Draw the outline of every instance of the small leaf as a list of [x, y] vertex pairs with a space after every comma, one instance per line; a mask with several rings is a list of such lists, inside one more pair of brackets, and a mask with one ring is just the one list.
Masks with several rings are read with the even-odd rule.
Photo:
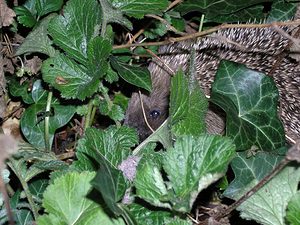
[[151, 81], [150, 72], [145, 68], [138, 67], [136, 66], [132, 66], [117, 60], [118, 59], [114, 57], [110, 57], [111, 64], [112, 66], [125, 81], [132, 84], [145, 89], [149, 91], [151, 91]]
[[63, 10], [63, 14], [56, 17], [50, 22], [48, 30], [53, 39], [54, 43], [64, 50], [68, 55], [70, 57], [74, 59], [83, 64], [86, 64], [87, 60], [87, 46], [91, 39], [97, 35], [96, 30], [100, 28], [100, 7], [96, 0], [69, 0]]
[[37, 22], [36, 18], [35, 17], [30, 10], [23, 6], [17, 6], [19, 7], [15, 7], [14, 10], [17, 16], [18, 22], [23, 25], [30, 28], [34, 26]]
[[20, 81], [14, 77], [13, 78], [9, 80], [9, 91], [11, 95], [17, 97], [21, 97], [23, 101], [27, 104], [31, 104], [35, 102], [33, 100], [31, 94], [28, 89], [29, 89], [31, 85], [29, 81], [27, 80], [20, 84]]
[[254, 145], [258, 146], [262, 150], [273, 150], [284, 145], [285, 141], [283, 126], [277, 115], [278, 95], [278, 91], [271, 77], [268, 77], [261, 73], [248, 69], [244, 66], [239, 64], [227, 61], [222, 61], [216, 75], [215, 81], [212, 87], [212, 94], [211, 96], [212, 102], [220, 106], [226, 113], [226, 134], [233, 139], [236, 145], [241, 150], [245, 150]]
[[298, 191], [295, 195], [291, 197], [291, 199], [288, 204], [287, 211], [287, 213], [286, 218], [290, 225], [299, 225], [300, 223], [300, 192]]
[[49, 185], [47, 189], [44, 194], [43, 205], [47, 214], [39, 217], [37, 223], [41, 225], [68, 224], [75, 224], [73, 225], [86, 224], [88, 220], [88, 224], [105, 224], [110, 225], [114, 224], [113, 222], [100, 206], [94, 202], [86, 198], [86, 196], [92, 188], [90, 184], [91, 180], [94, 178], [95, 174], [94, 172], [90, 172], [78, 173], [72, 172], [74, 173], [69, 173], [59, 178], [55, 179], [53, 184]]
[[181, 70], [172, 78], [171, 83], [170, 110], [170, 121], [172, 133], [176, 136], [185, 135], [189, 135], [198, 136], [205, 132], [206, 128], [205, 120], [205, 116], [208, 106], [208, 102], [205, 96], [198, 85], [193, 87], [189, 87], [188, 82]]
[[15, 55], [19, 55], [27, 53], [37, 52], [48, 55], [49, 56], [54, 56], [55, 54], [55, 49], [51, 46], [53, 42], [49, 39], [47, 30], [49, 22], [55, 15], [56, 14], [51, 14], [43, 19], [34, 30], [32, 30], [18, 49]]
[[109, 107], [109, 103], [105, 101], [101, 101], [100, 109], [100, 113], [103, 115], [109, 116], [112, 120], [116, 121], [120, 121], [124, 119], [124, 111], [120, 106], [113, 104], [110, 106]]

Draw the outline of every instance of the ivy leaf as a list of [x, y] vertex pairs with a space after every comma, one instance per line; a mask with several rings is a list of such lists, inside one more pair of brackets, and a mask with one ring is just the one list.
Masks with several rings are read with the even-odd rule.
[[261, 73], [248, 69], [243, 65], [227, 61], [222, 61], [216, 75], [215, 81], [212, 87], [212, 94], [211, 96], [212, 102], [220, 106], [226, 113], [226, 134], [233, 139], [236, 145], [241, 150], [249, 149], [251, 146], [255, 145], [264, 150], [273, 150], [284, 145], [285, 141], [283, 126], [277, 115], [278, 96], [278, 92], [272, 78], [268, 77]]
[[152, 160], [139, 165], [135, 181], [134, 181], [137, 191], [137, 195], [152, 204], [156, 206], [167, 208], [182, 212], [189, 212], [199, 192], [204, 189], [224, 175], [228, 165], [234, 154], [235, 147], [232, 143], [230, 139], [218, 136], [208, 135], [203, 135], [197, 138], [190, 136], [184, 136], [177, 139], [173, 148], [169, 148], [166, 153], [161, 156], [162, 166], [168, 177], [168, 181], [165, 181], [161, 173], [161, 166]]
[[164, 0], [110, 0], [113, 6], [117, 9], [118, 9], [125, 14], [139, 19], [143, 18], [144, 15], [149, 13], [153, 14], [157, 14], [161, 13], [166, 9], [168, 5], [168, 1]]
[[215, 0], [208, 1], [196, 0], [188, 0], [176, 7], [177, 10], [185, 14], [189, 12], [196, 11], [198, 11], [209, 16], [214, 14], [217, 15], [226, 14], [230, 14], [245, 8], [257, 5], [257, 4], [266, 2], [263, 0], [258, 0], [248, 1], [238, 0], [240, 1], [232, 0], [221, 1]]
[[300, 224], [300, 213], [299, 215], [300, 209], [300, 192], [298, 191], [291, 199], [288, 204], [287, 211], [286, 219], [289, 223], [291, 225], [296, 225]]
[[[129, 156], [131, 151], [130, 148], [138, 143], [138, 138], [136, 133], [133, 128], [123, 127], [118, 128], [113, 126], [105, 130], [99, 130], [92, 128], [87, 129], [85, 133], [85, 137], [79, 140], [77, 149], [76, 154], [79, 160], [73, 163], [76, 168], [85, 168], [85, 163], [89, 161], [84, 159], [83, 154], [95, 160], [96, 162], [101, 163], [99, 157], [99, 153], [103, 157], [112, 165], [117, 168], [120, 163]], [[89, 163], [88, 168], [92, 169], [94, 167]]]
[[172, 133], [176, 136], [185, 135], [189, 135], [198, 136], [205, 132], [206, 128], [205, 120], [205, 116], [208, 106], [208, 102], [205, 96], [198, 85], [189, 85], [188, 82], [183, 73], [180, 69], [172, 79], [171, 82], [170, 110], [170, 121]]
[[296, 3], [287, 2], [282, 0], [277, 0], [273, 2], [271, 11], [270, 12], [267, 21], [268, 23], [275, 22], [291, 20], [294, 16], [296, 12], [298, 4]]
[[[300, 179], [300, 170], [291, 166], [286, 167], [240, 206], [237, 208], [241, 213], [241, 217], [250, 220], [256, 220], [259, 224], [270, 225], [281, 225], [285, 224], [284, 220], [286, 207], [292, 196], [296, 193]], [[247, 154], [243, 152], [238, 154], [236, 158], [232, 162], [232, 167], [235, 175], [235, 179], [229, 186], [224, 195], [233, 199], [237, 199], [255, 185], [273, 169], [282, 158], [282, 156], [277, 156], [273, 154], [265, 152], [260, 152], [253, 158], [247, 158]]]
[[28, 80], [24, 81], [21, 85], [19, 81], [16, 77], [14, 77], [9, 80], [9, 91], [11, 95], [17, 97], [21, 97], [23, 101], [27, 104], [31, 104], [34, 103], [30, 92], [28, 92], [28, 90], [31, 84], [30, 83]]
[[112, 66], [124, 80], [131, 84], [145, 89], [146, 90], [151, 91], [152, 86], [151, 84], [151, 80], [150, 73], [147, 68], [143, 68], [136, 66], [132, 66], [117, 60], [118, 59], [114, 57], [110, 57], [110, 61]]
[[31, 31], [24, 41], [18, 49], [15, 55], [19, 55], [27, 53], [38, 52], [44, 54], [45, 54], [51, 57], [55, 55], [55, 49], [51, 46], [53, 42], [49, 39], [47, 30], [49, 22], [55, 15], [56, 14], [51, 14], [43, 19], [35, 29]]
[[[28, 107], [22, 116], [20, 125], [23, 134], [30, 144], [38, 148], [45, 148], [45, 135], [44, 137], [45, 122], [41, 115], [45, 112], [47, 101], [46, 97], [47, 93], [42, 87], [40, 79], [34, 83], [33, 88], [32, 95], [35, 103]], [[61, 105], [57, 99], [53, 98], [51, 105], [53, 109], [53, 114], [49, 119], [49, 141], [52, 145], [55, 131], [69, 122], [69, 121], [73, 116], [75, 112], [75, 107], [66, 105]]]
[[56, 44], [68, 54], [68, 56], [85, 65], [87, 62], [87, 48], [89, 41], [97, 35], [97, 31], [100, 27], [100, 7], [96, 0], [87, 0], [83, 1], [79, 0], [69, 0], [63, 10], [64, 10], [63, 16], [62, 14], [54, 18], [49, 24], [48, 30], [53, 39], [54, 43]]
[[36, 7], [37, 15], [40, 17], [49, 13], [52, 12], [60, 10], [63, 4], [63, 0], [36, 0]]
[[79, 173], [73, 172], [65, 175], [54, 180], [54, 183], [48, 186], [48, 187], [44, 194], [43, 205], [47, 214], [39, 217], [37, 223], [41, 225], [68, 224], [86, 224], [88, 220], [88, 224], [102, 224], [113, 225], [114, 223], [99, 205], [91, 200], [87, 199], [86, 195], [87, 195], [92, 188], [90, 184], [91, 180], [94, 178], [95, 174], [94, 172], [87, 172]]

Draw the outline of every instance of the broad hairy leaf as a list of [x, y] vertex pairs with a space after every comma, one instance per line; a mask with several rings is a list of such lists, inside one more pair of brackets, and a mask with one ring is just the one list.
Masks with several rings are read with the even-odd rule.
[[112, 66], [124, 80], [131, 84], [145, 89], [146, 90], [151, 91], [152, 88], [151, 81], [150, 73], [147, 68], [143, 68], [136, 66], [129, 65], [121, 61], [114, 57], [110, 57], [110, 61]]
[[178, 211], [187, 212], [191, 210], [193, 203], [200, 192], [225, 174], [227, 167], [235, 152], [235, 147], [230, 139], [224, 137], [211, 135], [204, 135], [197, 137], [187, 136], [183, 136], [177, 139], [173, 148], [169, 148], [161, 157], [162, 166], [168, 177], [168, 182], [165, 181], [161, 172], [161, 166], [153, 161], [147, 161], [139, 166], [134, 183], [137, 189], [137, 195], [152, 204], [156, 206], [168, 208]]
[[189, 85], [187, 78], [186, 79], [183, 73], [181, 69], [172, 79], [171, 82], [170, 110], [170, 122], [172, 134], [176, 136], [185, 135], [189, 135], [198, 136], [205, 132], [206, 128], [205, 119], [205, 115], [207, 111], [208, 106], [208, 102], [205, 96], [198, 85], [196, 85], [193, 80], [193, 85]]
[[116, 128], [115, 125], [104, 130], [99, 130], [94, 128], [90, 128], [86, 129], [85, 136], [79, 140], [76, 153], [78, 159], [79, 160], [73, 163], [76, 168], [80, 169], [84, 169], [89, 168], [90, 170], [94, 170], [93, 164], [88, 160], [86, 156], [95, 160], [95, 162], [101, 163], [99, 158], [99, 154], [113, 166], [116, 168], [120, 163], [130, 155], [130, 148], [134, 146], [138, 142], [138, 138], [136, 133], [133, 128], [125, 127]]
[[288, 204], [287, 209], [286, 215], [286, 219], [289, 223], [291, 225], [296, 225], [300, 224], [300, 192], [298, 191], [295, 195], [291, 197], [291, 199]]
[[[285, 210], [290, 199], [296, 193], [300, 179], [300, 169], [292, 166], [287, 166], [279, 173], [240, 206], [237, 208], [241, 213], [241, 217], [250, 220], [256, 220], [259, 224], [270, 225], [285, 225]], [[229, 186], [223, 195], [237, 200], [240, 196], [244, 194], [254, 186], [274, 168], [282, 158], [282, 156], [277, 156], [267, 152], [260, 152], [255, 155], [255, 157], [247, 158], [247, 154], [244, 152], [242, 153], [238, 153], [237, 157], [232, 162], [232, 167], [235, 175], [235, 179]]]
[[68, 54], [68, 56], [74, 59], [83, 64], [86, 64], [87, 60], [87, 47], [91, 39], [97, 35], [97, 31], [100, 27], [100, 7], [96, 0], [69, 0], [63, 10], [63, 14], [56, 17], [50, 22], [48, 30], [55, 44], [56, 44]]
[[47, 214], [39, 217], [37, 221], [39, 225], [64, 224], [107, 224], [114, 224], [113, 222], [100, 206], [91, 200], [86, 197], [89, 192], [92, 188], [90, 182], [94, 178], [95, 174], [94, 172], [85, 172], [81, 173], [73, 172], [74, 173], [69, 173], [59, 178], [55, 179], [53, 184], [49, 185], [44, 194], [43, 205]]
[[[45, 120], [44, 120], [47, 101], [48, 92], [44, 90], [41, 84], [41, 80], [39, 80], [34, 83], [32, 91], [32, 96], [35, 103], [29, 106], [25, 111], [22, 116], [20, 125], [23, 134], [28, 141], [34, 146], [38, 148], [45, 148], [45, 136], [44, 132], [45, 128]], [[50, 112], [49, 125], [49, 142], [51, 146], [54, 136], [55, 131], [69, 122], [69, 120], [73, 117], [76, 108], [74, 106], [66, 105], [61, 105], [57, 99], [53, 98], [51, 103], [52, 111], [52, 116]]]
[[52, 18], [56, 16], [55, 14], [51, 14], [40, 21], [40, 22], [29, 34], [25, 39], [24, 41], [17, 50], [16, 55], [19, 55], [27, 53], [37, 52], [48, 55], [50, 57], [55, 55], [55, 49], [51, 46], [52, 42], [48, 36], [48, 32], [47, 30], [49, 22]]
[[15, 77], [14, 77], [10, 79], [9, 80], [9, 84], [8, 82], [9, 87], [9, 91], [11, 95], [17, 97], [21, 97], [23, 101], [27, 104], [31, 104], [34, 103], [30, 92], [28, 92], [28, 88], [29, 89], [31, 84], [29, 80], [24, 81], [21, 85], [19, 80]]
[[258, 146], [261, 150], [273, 150], [284, 145], [285, 141], [283, 126], [277, 115], [278, 95], [278, 91], [271, 77], [268, 77], [261, 73], [248, 69], [243, 65], [227, 61], [221, 61], [212, 89], [211, 98], [212, 102], [220, 106], [226, 113], [226, 134], [233, 139], [237, 147], [241, 150], [245, 150], [254, 145]]
[[77, 98], [83, 100], [87, 97], [91, 96], [95, 92], [96, 92], [100, 81], [99, 79], [103, 76], [108, 68], [107, 63], [107, 58], [111, 50], [111, 46], [108, 41], [101, 38], [97, 36], [89, 45], [88, 58], [87, 67], [84, 66], [77, 63], [63, 54], [59, 54], [55, 56], [44, 61], [42, 67], [43, 79], [50, 84], [60, 91], [63, 97], [68, 98]]
[[273, 4], [272, 3], [272, 8], [268, 16], [267, 22], [271, 23], [271, 22], [291, 20], [294, 16], [296, 12], [297, 8], [297, 3], [288, 2], [283, 0], [275, 0]]

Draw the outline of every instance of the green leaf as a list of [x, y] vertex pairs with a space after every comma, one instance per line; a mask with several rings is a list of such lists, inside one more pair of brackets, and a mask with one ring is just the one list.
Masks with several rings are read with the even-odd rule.
[[150, 73], [147, 68], [143, 68], [136, 66], [132, 66], [117, 60], [118, 59], [114, 57], [110, 57], [110, 61], [112, 66], [124, 80], [131, 84], [145, 89], [149, 91], [151, 91], [152, 86], [151, 84], [151, 80]]
[[116, 216], [123, 214], [118, 205], [118, 203], [122, 198], [125, 193], [125, 192], [128, 187], [123, 176], [122, 172], [112, 165], [103, 156], [99, 154], [98, 163], [99, 161], [100, 168], [97, 173], [95, 177], [91, 182], [92, 186], [96, 188], [102, 195], [102, 197], [109, 208]]
[[23, 6], [19, 6], [14, 8], [15, 14], [16, 12], [18, 22], [23, 25], [30, 28], [34, 26], [37, 22], [37, 21], [34, 14], [27, 8]]
[[56, 14], [51, 14], [43, 19], [34, 30], [32, 30], [18, 49], [15, 55], [19, 55], [27, 53], [37, 52], [48, 55], [49, 56], [54, 56], [55, 54], [55, 49], [51, 46], [53, 42], [49, 39], [47, 30], [49, 22], [55, 15]]
[[[128, 20], [119, 9], [115, 8], [111, 3], [110, 0], [100, 0], [100, 3], [103, 15], [103, 22], [104, 20], [106, 24], [111, 23], [116, 23], [126, 27], [127, 29], [131, 30], [133, 29], [131, 21]], [[107, 36], [107, 31], [106, 34], [105, 36]]]
[[196, 11], [198, 11], [209, 16], [224, 14], [230, 14], [245, 8], [257, 5], [257, 4], [266, 2], [264, 1], [266, 0], [254, 0], [250, 1], [236, 0], [227, 0], [223, 1], [215, 0], [208, 1], [196, 0], [188, 0], [176, 7], [177, 10], [185, 14], [189, 12]]
[[91, 96], [98, 88], [99, 80], [94, 77], [93, 78], [93, 74], [89, 74], [87, 69], [81, 65], [77, 64], [74, 60], [70, 59], [63, 54], [59, 54], [54, 57], [45, 60], [42, 65], [42, 69], [43, 79], [61, 92], [62, 97], [69, 99], [70, 98], [83, 100], [87, 97]]
[[109, 105], [110, 104], [106, 101], [101, 101], [100, 108], [100, 113], [103, 115], [109, 116], [112, 120], [116, 121], [120, 121], [124, 119], [124, 115], [125, 113], [123, 109], [119, 106], [115, 104]]
[[297, 9], [297, 3], [292, 3], [282, 0], [275, 0], [272, 5], [272, 8], [269, 14], [267, 21], [269, 23], [274, 22], [285, 21], [293, 19]]
[[138, 224], [147, 224], [156, 225], [167, 224], [173, 217], [170, 211], [164, 211], [160, 209], [155, 210], [151, 210], [141, 205], [133, 203], [129, 205], [129, 209], [130, 211], [134, 216]]
[[230, 139], [224, 137], [211, 135], [204, 135], [197, 138], [195, 138], [188, 136], [178, 139], [175, 144], [173, 149], [168, 149], [163, 160], [163, 167], [166, 172], [171, 183], [177, 200], [174, 206], [177, 210], [188, 212], [191, 208], [193, 203], [197, 197], [198, 193], [223, 176], [226, 172], [228, 165], [235, 153], [235, 147]]
[[157, 14], [161, 13], [166, 9], [168, 5], [168, 1], [166, 0], [110, 0], [110, 1], [114, 7], [118, 9], [127, 15], [130, 16], [141, 19], [145, 14], [151, 13], [152, 14]]
[[69, 173], [57, 179], [55, 179], [53, 184], [49, 185], [47, 189], [44, 194], [43, 205], [47, 214], [39, 217], [37, 222], [39, 225], [70, 224], [108, 224], [106, 225], [114, 224], [113, 222], [100, 206], [94, 202], [86, 198], [86, 196], [92, 188], [90, 184], [91, 180], [94, 178], [95, 174], [94, 172], [90, 172], [78, 173], [72, 172], [74, 173]]
[[[23, 114], [20, 123], [22, 132], [26, 139], [34, 146], [38, 148], [45, 148], [45, 138], [44, 134], [45, 126], [45, 122], [43, 118], [43, 114], [45, 112], [47, 101], [46, 97], [47, 93], [43, 90], [40, 79], [34, 83], [33, 88], [32, 95], [35, 103], [28, 107]], [[59, 128], [67, 124], [74, 114], [76, 109], [74, 106], [66, 105], [61, 105], [57, 99], [53, 98], [51, 105], [54, 115], [50, 115], [49, 122], [49, 141], [52, 145], [55, 131]], [[41, 92], [37, 95], [35, 94]]]
[[87, 60], [87, 47], [91, 39], [97, 35], [97, 31], [100, 27], [100, 7], [96, 0], [69, 0], [63, 10], [63, 14], [56, 17], [50, 22], [48, 30], [53, 39], [54, 43], [64, 50], [68, 55], [70, 57], [74, 59], [83, 64], [86, 64]]
[[291, 197], [291, 199], [288, 204], [287, 211], [287, 213], [286, 218], [290, 225], [299, 225], [300, 223], [300, 192], [298, 191], [295, 195]]
[[39, 179], [34, 181], [29, 184], [29, 189], [32, 195], [34, 195], [36, 198], [41, 199], [43, 198], [43, 194], [46, 189], [46, 188], [48, 185], [49, 181], [46, 179]]
[[241, 150], [245, 150], [254, 145], [258, 146], [262, 150], [273, 150], [284, 145], [285, 141], [283, 126], [277, 115], [278, 95], [277, 89], [271, 77], [268, 77], [261, 73], [248, 69], [243, 65], [227, 61], [222, 61], [216, 75], [215, 81], [212, 87], [212, 93], [211, 98], [212, 102], [220, 106], [226, 113], [226, 134], [233, 139], [236, 145]]
[[164, 181], [161, 171], [160, 165], [151, 160], [139, 165], [136, 177], [134, 183], [137, 189], [137, 195], [155, 206], [170, 208], [177, 211], [184, 212], [188, 212], [191, 210], [193, 203], [200, 192], [225, 174], [228, 164], [233, 157], [235, 148], [230, 139], [219, 136], [207, 135], [203, 135], [197, 138], [189, 136], [184, 136], [177, 139], [174, 148], [169, 148], [165, 154], [163, 154], [161, 160], [163, 164], [163, 168], [166, 173], [168, 178], [168, 182]]
[[137, 196], [143, 199], [156, 206], [171, 209], [171, 204], [167, 201], [168, 191], [166, 185], [160, 172], [160, 166], [154, 165], [156, 164], [151, 161], [147, 161], [149, 162], [146, 162], [140, 166], [138, 168], [135, 180], [134, 179], [134, 184], [137, 190], [136, 191]]
[[254, 157], [248, 158], [246, 152], [238, 153], [236, 157], [232, 161], [231, 166], [235, 174], [235, 179], [231, 182], [229, 186], [223, 194], [227, 197], [237, 199], [250, 188], [248, 187], [258, 182], [271, 172], [278, 162], [280, 162], [283, 158], [283, 156], [267, 152], [258, 152]]
[[189, 135], [198, 136], [205, 132], [206, 128], [205, 120], [205, 116], [208, 106], [208, 102], [205, 96], [198, 85], [192, 86], [188, 84], [188, 81], [181, 70], [172, 78], [171, 83], [170, 110], [170, 121], [172, 133], [176, 136], [185, 135]]
[[113, 126], [103, 130], [99, 130], [92, 128], [86, 129], [85, 137], [79, 140], [78, 145], [76, 150], [76, 154], [78, 161], [73, 163], [75, 167], [81, 169], [87, 166], [90, 170], [94, 168], [91, 163], [87, 165], [85, 164], [90, 161], [86, 159], [85, 155], [95, 160], [96, 162], [101, 163], [99, 157], [99, 153], [103, 157], [112, 165], [117, 168], [120, 163], [129, 156], [131, 151], [130, 148], [138, 143], [138, 138], [136, 132], [132, 128], [124, 127], [118, 128]]
[[88, 71], [92, 74], [94, 78], [102, 78], [108, 69], [108, 64], [107, 59], [112, 49], [112, 47], [109, 41], [104, 39], [100, 37], [96, 37], [89, 42], [88, 47], [88, 60], [87, 67]]
[[49, 13], [52, 12], [60, 10], [63, 4], [63, 0], [36, 0], [36, 5], [37, 15], [40, 17]]
[[[241, 213], [241, 217], [250, 220], [256, 220], [259, 224], [270, 225], [284, 225], [285, 210], [289, 200], [296, 193], [300, 179], [300, 170], [290, 166], [286, 167], [240, 206], [238, 209]], [[245, 152], [239, 153], [232, 163], [232, 167], [236, 177], [232, 184], [229, 185], [229, 190], [225, 192], [225, 196], [237, 199], [244, 194], [260, 181], [264, 177], [269, 173], [269, 171], [275, 167], [282, 157], [277, 156], [273, 154], [264, 152], [257, 153], [256, 157], [248, 159]]]
[[11, 95], [17, 97], [21, 97], [23, 101], [27, 104], [31, 104], [35, 102], [33, 100], [31, 94], [31, 92], [30, 94], [29, 89], [31, 85], [30, 81], [26, 80], [21, 85], [20, 82], [16, 77], [13, 77], [13, 78], [9, 80], [9, 91]]

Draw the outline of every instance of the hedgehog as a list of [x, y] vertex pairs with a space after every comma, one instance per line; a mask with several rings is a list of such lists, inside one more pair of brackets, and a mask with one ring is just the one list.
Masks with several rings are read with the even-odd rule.
[[[195, 66], [200, 87], [201, 87], [206, 95], [210, 95], [212, 83], [220, 62], [223, 59], [243, 64], [249, 68], [266, 74], [272, 77], [279, 91], [280, 104], [279, 109], [279, 115], [283, 123], [288, 141], [292, 142], [300, 137], [300, 67], [298, 62], [290, 57], [286, 52], [290, 46], [290, 42], [288, 38], [281, 34], [272, 27], [266, 27], [264, 28], [231, 28], [220, 30], [210, 35], [195, 41], [185, 41], [160, 47], [159, 52], [161, 56], [161, 60], [152, 60], [148, 68], [151, 74], [152, 84], [153, 89], [151, 93], [145, 93], [141, 94], [145, 115], [149, 124], [154, 130], [158, 128], [168, 116], [169, 94], [170, 81], [172, 74], [180, 68], [187, 72], [189, 65], [189, 61], [192, 48], [196, 52]], [[133, 93], [126, 113], [124, 123], [129, 126], [136, 128], [141, 140], [144, 139], [152, 133], [145, 121], [141, 105], [140, 97], [138, 93]], [[206, 117], [207, 128], [209, 133], [222, 133], [224, 130], [224, 119], [213, 110], [209, 110]], [[294, 27], [279, 27], [285, 32], [291, 33], [297, 29]]]

